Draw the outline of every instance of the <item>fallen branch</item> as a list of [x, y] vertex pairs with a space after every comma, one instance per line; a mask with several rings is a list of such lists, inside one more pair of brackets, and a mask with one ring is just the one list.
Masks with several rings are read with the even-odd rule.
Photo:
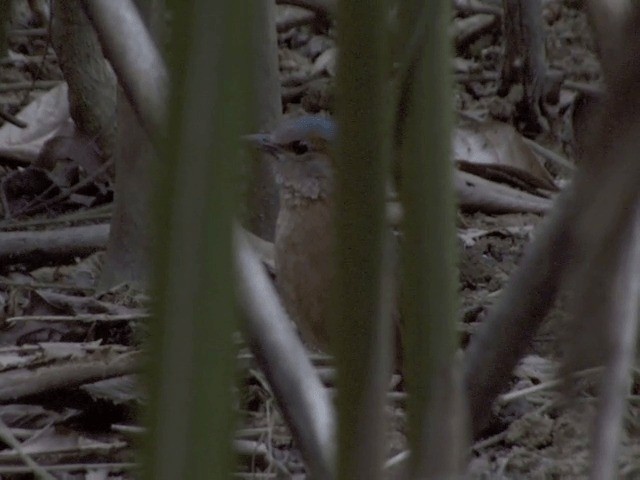
[[92, 225], [52, 230], [32, 231], [0, 232], [0, 263], [5, 265], [10, 263], [51, 261], [62, 262], [78, 257], [83, 257], [102, 249], [106, 246], [109, 233], [109, 224], [104, 224]]

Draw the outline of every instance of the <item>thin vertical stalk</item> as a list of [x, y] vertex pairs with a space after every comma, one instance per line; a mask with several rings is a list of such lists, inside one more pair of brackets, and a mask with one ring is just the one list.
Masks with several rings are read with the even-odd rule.
[[0, 56], [5, 57], [8, 53], [8, 40], [7, 33], [9, 29], [10, 24], [11, 12], [11, 0], [4, 0], [0, 2]]
[[246, 130], [246, 114], [250, 100], [250, 54], [248, 46], [250, 1], [167, 1], [172, 14], [170, 60], [172, 83], [166, 139], [161, 146], [162, 163], [156, 190], [158, 244], [155, 291], [157, 322], [153, 337], [152, 432], [153, 449], [146, 473], [148, 479], [207, 478], [229, 478], [234, 463], [230, 440], [234, 423], [232, 409], [232, 387], [234, 380], [234, 353], [232, 334], [237, 325], [232, 274], [231, 224], [236, 205], [235, 166], [240, 162], [238, 140]]
[[332, 338], [338, 363], [338, 395], [339, 441], [338, 477], [344, 479], [362, 478], [373, 479], [380, 478], [383, 444], [384, 423], [383, 406], [387, 379], [390, 336], [389, 317], [381, 314], [380, 303], [383, 239], [383, 219], [384, 191], [388, 143], [385, 139], [386, 100], [384, 78], [386, 63], [384, 34], [387, 2], [371, 2], [364, 0], [339, 2], [338, 8], [340, 56], [337, 82], [339, 94], [338, 121], [340, 127], [337, 166], [337, 240], [336, 255], [338, 271], [334, 287], [335, 299]]
[[[253, 35], [254, 66], [253, 79], [255, 83], [256, 101], [254, 118], [255, 122], [251, 131], [262, 131], [269, 130], [276, 126], [282, 115], [282, 103], [279, 71], [276, 17], [277, 5], [272, 1], [255, 2], [253, 9], [254, 20]], [[267, 154], [256, 152], [252, 157], [249, 169], [250, 174], [245, 192], [247, 204], [246, 224], [253, 233], [266, 240], [274, 241], [275, 226], [279, 208], [278, 192], [270, 159]]]
[[[437, 0], [423, 4], [424, 14], [399, 16], [407, 23], [400, 28], [406, 30], [424, 29], [425, 40], [413, 65], [412, 80], [402, 87], [410, 89], [401, 144], [402, 170], [401, 195], [405, 211], [403, 254], [402, 316], [405, 328], [405, 368], [408, 392], [409, 440], [413, 452], [411, 470], [413, 478], [454, 478], [460, 456], [453, 425], [461, 414], [454, 378], [456, 339], [455, 321], [457, 313], [455, 211], [450, 153], [452, 116], [451, 83], [449, 69], [450, 47], [447, 31], [450, 16], [448, 0]], [[404, 5], [411, 12], [420, 11], [413, 5]]]

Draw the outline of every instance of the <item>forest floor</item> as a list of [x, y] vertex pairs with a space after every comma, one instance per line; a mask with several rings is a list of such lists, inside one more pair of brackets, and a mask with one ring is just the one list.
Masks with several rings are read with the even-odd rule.
[[[102, 259], [101, 247], [89, 252], [58, 257], [31, 255], [27, 258], [4, 257], [0, 269], [0, 380], [25, 387], [23, 393], [0, 394], [0, 418], [10, 435], [0, 434], [6, 444], [19, 439], [21, 447], [0, 449], [0, 475], [4, 478], [31, 478], [23, 456], [27, 454], [40, 465], [57, 466], [57, 478], [135, 478], [134, 445], [141, 432], [135, 413], [146, 403], [133, 375], [92, 384], [90, 371], [121, 361], [139, 350], [149, 298], [126, 286], [96, 295], [95, 284]], [[471, 447], [467, 479], [587, 478], [590, 420], [596, 406], [595, 381], [586, 373], [569, 403], [561, 393], [556, 380], [567, 332], [563, 328], [566, 316], [558, 304], [541, 330], [530, 352], [517, 367], [509, 390], [500, 397], [491, 431]], [[458, 230], [461, 307], [459, 327], [464, 348], [503, 288], [545, 215], [529, 212], [489, 213], [478, 204], [458, 213]], [[547, 67], [562, 79], [554, 103], [545, 103], [545, 130], [531, 139], [577, 164], [574, 141], [574, 106], [583, 93], [601, 89], [599, 69], [585, 15], [561, 0], [543, 1]], [[514, 100], [497, 95], [504, 40], [499, 16], [468, 11], [455, 16], [455, 104], [459, 118], [467, 116], [494, 124], [510, 124]], [[242, 376], [239, 388], [240, 423], [235, 447], [240, 455], [238, 475], [243, 478], [297, 477], [305, 472], [299, 454], [286, 428], [268, 384], [245, 350], [241, 352]], [[279, 51], [284, 111], [288, 114], [331, 112], [334, 104], [335, 26], [325, 22], [285, 29], [284, 24], [304, 12], [292, 7], [278, 7]], [[110, 183], [106, 181], [42, 209], [8, 218], [7, 211], [22, 212], [42, 192], [23, 192], [21, 184], [42, 180], [47, 188], [65, 189], [56, 176], [41, 176], [35, 168], [26, 176], [18, 175], [31, 161], [0, 154], [0, 173], [5, 220], [0, 223], [2, 231], [22, 230], [37, 231], [77, 224], [97, 225], [109, 218]], [[17, 56], [0, 70], [1, 84], [37, 83], [41, 89], [49, 88], [45, 82], [63, 80], [54, 56], [44, 37], [15, 35], [9, 43]], [[631, 395], [620, 456], [620, 478], [640, 478], [640, 420], [637, 398]], [[405, 437], [404, 393], [395, 387], [390, 391], [388, 475], [393, 479], [404, 461]], [[39, 95], [37, 90], [0, 91], [0, 106], [12, 114]], [[542, 161], [556, 186], [562, 188], [570, 178], [570, 170]], [[332, 384], [332, 374], [324, 359], [316, 361], [323, 380]], [[25, 150], [38, 157], [38, 150], [25, 139]], [[67, 216], [74, 211], [88, 214], [81, 220]], [[509, 143], [507, 134], [493, 141]], [[59, 379], [54, 382], [42, 382], [47, 375]]]

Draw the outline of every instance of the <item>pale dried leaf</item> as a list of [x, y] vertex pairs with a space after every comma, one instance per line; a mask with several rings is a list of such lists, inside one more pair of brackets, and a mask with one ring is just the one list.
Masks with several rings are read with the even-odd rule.
[[[550, 174], [544, 167], [539, 158], [523, 140], [520, 134], [510, 125], [494, 121], [480, 122], [468, 120], [454, 131], [453, 148], [453, 156], [456, 161], [477, 165], [483, 165], [496, 169], [502, 169], [506, 174], [518, 176], [520, 180], [528, 183], [535, 182], [537, 187], [553, 191], [557, 189]], [[477, 170], [472, 173], [480, 174]]]
[[39, 405], [23, 404], [12, 404], [0, 406], [0, 417], [5, 424], [11, 428], [40, 429], [57, 423], [61, 423], [71, 418], [79, 413], [79, 410], [69, 409], [50, 410]]
[[0, 155], [27, 161], [33, 161], [37, 158], [40, 151], [45, 142], [56, 135], [72, 131], [73, 125], [68, 109], [67, 86], [65, 82], [38, 97], [18, 114], [17, 118], [28, 124], [27, 128], [22, 129], [7, 123], [0, 128]]
[[312, 69], [312, 75], [316, 75], [322, 73], [326, 71], [330, 76], [335, 77], [336, 71], [336, 66], [337, 48], [333, 47], [326, 50], [318, 56], [314, 62]]
[[82, 358], [88, 356], [87, 347], [98, 347], [102, 343], [98, 340], [93, 342], [86, 343], [70, 342], [43, 342], [39, 344], [45, 357], [51, 360], [55, 360], [75, 358]]
[[[122, 442], [110, 443], [100, 442], [80, 435], [67, 429], [60, 430], [53, 427], [49, 427], [36, 436], [29, 439], [22, 444], [24, 452], [31, 455], [92, 448], [99, 449], [107, 449], [116, 447], [118, 445], [122, 446]], [[0, 458], [2, 458], [2, 453], [0, 453]]]
[[90, 384], [81, 386], [80, 389], [91, 395], [94, 399], [107, 400], [115, 404], [129, 403], [132, 402], [139, 403], [143, 398], [142, 389], [140, 383], [136, 377], [132, 375], [125, 375], [127, 376], [117, 377]]

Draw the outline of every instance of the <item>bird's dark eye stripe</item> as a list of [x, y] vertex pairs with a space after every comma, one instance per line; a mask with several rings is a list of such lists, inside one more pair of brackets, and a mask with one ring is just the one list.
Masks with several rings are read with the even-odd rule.
[[307, 143], [302, 141], [295, 141], [290, 143], [290, 147], [293, 152], [297, 154], [301, 154], [306, 153], [309, 149], [309, 147]]

